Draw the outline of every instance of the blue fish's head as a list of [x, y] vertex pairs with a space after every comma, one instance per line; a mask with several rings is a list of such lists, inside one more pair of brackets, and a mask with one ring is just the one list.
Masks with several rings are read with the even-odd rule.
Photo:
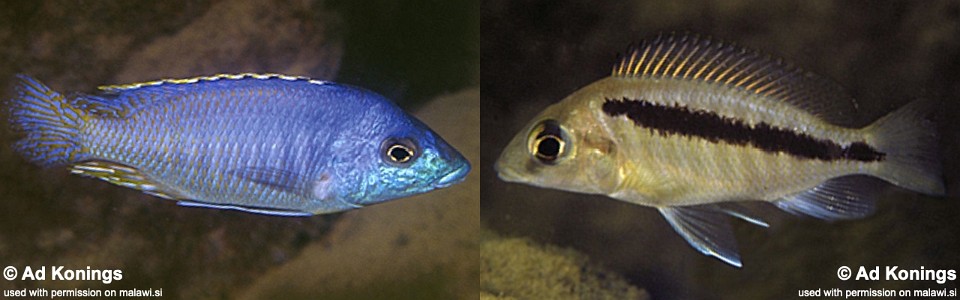
[[464, 180], [471, 167], [468, 161], [455, 149], [420, 121], [409, 115], [390, 103], [384, 110], [388, 112], [379, 116], [374, 126], [365, 127], [363, 135], [371, 138], [359, 155], [362, 159], [353, 158], [358, 164], [349, 172], [355, 174], [359, 185], [351, 188], [352, 192], [345, 196], [340, 196], [343, 200], [357, 206], [363, 206], [430, 191], [451, 186]]

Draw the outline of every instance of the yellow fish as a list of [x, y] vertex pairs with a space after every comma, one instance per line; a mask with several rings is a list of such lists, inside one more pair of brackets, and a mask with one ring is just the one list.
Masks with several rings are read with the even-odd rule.
[[582, 193], [606, 195], [619, 200], [657, 208], [677, 232], [698, 251], [738, 267], [742, 266], [726, 214], [766, 227], [761, 219], [744, 214], [732, 201], [767, 201], [786, 211], [827, 220], [858, 219], [872, 213], [877, 195], [877, 178], [910, 190], [930, 195], [944, 195], [935, 126], [925, 118], [932, 108], [929, 102], [915, 101], [862, 128], [847, 127], [855, 108], [854, 100], [831, 82], [776, 59], [731, 44], [687, 34], [668, 34], [643, 42], [614, 67], [612, 75], [585, 86], [537, 115], [507, 146], [494, 166], [501, 180]]

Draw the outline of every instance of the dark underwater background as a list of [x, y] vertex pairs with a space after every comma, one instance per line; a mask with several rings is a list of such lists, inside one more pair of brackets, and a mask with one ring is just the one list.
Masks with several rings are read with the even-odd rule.
[[[65, 168], [42, 169], [25, 162], [11, 147], [16, 137], [7, 129], [5, 115], [0, 133], [0, 266], [18, 268], [63, 266], [67, 269], [120, 269], [124, 279], [105, 284], [99, 281], [0, 281], [0, 290], [44, 287], [48, 289], [163, 289], [163, 296], [174, 299], [246, 298], [261, 299], [441, 299], [477, 297], [479, 287], [479, 172], [472, 173], [464, 183], [443, 190], [343, 213], [305, 218], [283, 218], [220, 210], [188, 208], [99, 180], [70, 175]], [[95, 92], [99, 85], [239, 72], [268, 72], [313, 77], [365, 87], [392, 99], [425, 122], [467, 157], [475, 167], [479, 164], [479, 2], [474, 0], [437, 1], [205, 0], [197, 1], [0, 1], [0, 82], [4, 103], [9, 97], [14, 74], [28, 73], [63, 94]]]
[[[958, 242], [960, 203], [960, 129], [956, 121], [960, 113], [960, 1], [770, 1], [758, 0], [716, 1], [675, 0], [665, 1], [530, 1], [484, 1], [481, 5], [481, 104], [481, 213], [483, 226], [507, 236], [523, 237], [580, 251], [596, 262], [623, 275], [631, 284], [644, 289], [655, 299], [776, 299], [797, 298], [799, 289], [956, 289], [957, 281], [938, 284], [932, 281], [841, 281], [836, 276], [839, 266], [860, 267], [897, 266], [901, 269], [960, 269], [960, 246]], [[618, 55], [642, 39], [670, 31], [686, 31], [707, 35], [780, 57], [810, 71], [835, 80], [858, 100], [861, 115], [851, 122], [864, 125], [910, 101], [924, 97], [938, 102], [947, 197], [928, 197], [894, 187], [886, 189], [875, 213], [866, 219], [831, 223], [790, 215], [765, 204], [753, 205], [772, 226], [766, 229], [732, 219], [744, 267], [740, 270], [698, 253], [676, 234], [655, 209], [613, 200], [602, 196], [590, 196], [503, 182], [497, 178], [492, 166], [509, 140], [537, 113], [583, 86], [609, 75]]]

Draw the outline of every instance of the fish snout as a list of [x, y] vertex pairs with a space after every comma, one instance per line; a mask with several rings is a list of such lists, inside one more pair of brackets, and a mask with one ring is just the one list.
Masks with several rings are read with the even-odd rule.
[[436, 149], [438, 158], [440, 159], [440, 164], [445, 167], [446, 172], [437, 179], [434, 185], [437, 188], [443, 188], [463, 181], [471, 169], [471, 166], [468, 160], [458, 151], [450, 145], [444, 142], [441, 142]]
[[494, 169], [500, 179], [506, 182], [523, 182], [524, 177], [522, 172], [517, 170], [517, 167], [527, 163], [524, 159], [518, 158], [519, 155], [508, 150], [505, 150], [500, 156], [494, 164]]
[[450, 186], [460, 182], [464, 181], [471, 168], [470, 164], [465, 160], [463, 160], [462, 163], [451, 171], [439, 178], [435, 184], [435, 188], [442, 188]]

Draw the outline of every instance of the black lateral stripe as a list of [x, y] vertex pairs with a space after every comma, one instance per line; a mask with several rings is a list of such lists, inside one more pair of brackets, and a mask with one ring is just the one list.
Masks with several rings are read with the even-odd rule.
[[670, 107], [643, 100], [624, 99], [606, 99], [602, 107], [603, 112], [612, 117], [624, 115], [636, 125], [659, 133], [664, 136], [676, 134], [684, 136], [702, 138], [714, 143], [722, 142], [734, 145], [748, 145], [764, 151], [773, 153], [780, 152], [803, 158], [829, 161], [845, 159], [868, 162], [883, 161], [886, 154], [878, 151], [864, 142], [855, 142], [843, 147], [832, 141], [817, 139], [806, 134], [783, 129], [761, 122], [752, 127], [741, 120], [724, 117], [712, 112], [700, 110], [692, 110], [686, 107]]

